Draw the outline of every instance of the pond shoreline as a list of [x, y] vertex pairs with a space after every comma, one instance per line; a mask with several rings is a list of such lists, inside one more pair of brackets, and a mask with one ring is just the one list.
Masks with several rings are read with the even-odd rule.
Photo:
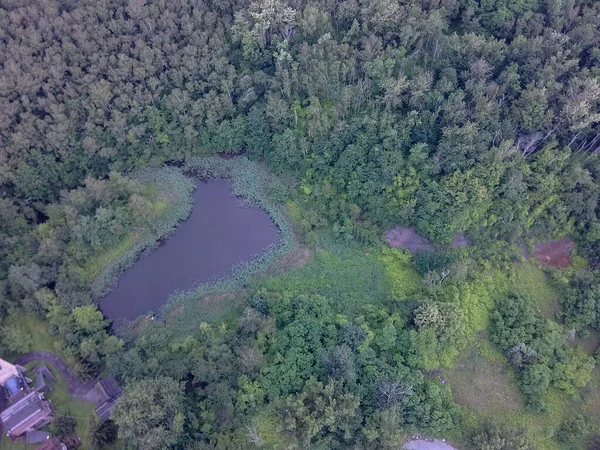
[[194, 190], [193, 180], [185, 176], [181, 170], [173, 165], [164, 165], [160, 167], [149, 167], [135, 171], [130, 177], [146, 185], [153, 186], [160, 191], [159, 198], [163, 199], [168, 205], [167, 210], [159, 220], [152, 224], [152, 232], [149, 231], [135, 241], [131, 247], [109, 262], [91, 284], [90, 289], [96, 304], [114, 289], [120, 277], [139, 260], [156, 248], [165, 240], [174, 233], [178, 225], [189, 217], [193, 207], [192, 194]]
[[98, 303], [101, 309], [108, 318], [130, 320], [160, 310], [174, 292], [192, 290], [199, 285], [220, 277], [226, 277], [234, 266], [249, 260], [277, 243], [279, 236], [275, 225], [264, 211], [256, 207], [245, 207], [232, 193], [231, 183], [227, 179], [215, 178], [198, 184], [193, 194], [194, 206], [188, 218], [179, 224], [176, 231], [150, 252], [141, 258], [121, 276], [116, 287]]
[[[157, 168], [148, 168], [137, 171], [131, 176], [147, 184], [158, 185], [161, 190], [169, 191], [171, 182], [181, 185], [174, 189], [175, 193], [167, 193], [169, 207], [173, 212], [157, 226], [158, 233], [145, 236], [138, 241], [127, 251], [109, 263], [92, 285], [94, 296], [102, 311], [102, 300], [111, 293], [125, 273], [142, 260], [167, 243], [171, 237], [191, 216], [195, 205], [191, 198], [195, 195], [193, 179], [197, 179], [205, 183], [215, 179], [223, 179], [232, 185], [231, 196], [237, 203], [242, 202], [245, 207], [254, 207], [267, 213], [279, 233], [279, 239], [275, 240], [265, 249], [260, 250], [248, 257], [231, 265], [227, 270], [207, 278], [199, 279], [191, 286], [173, 291], [157, 310], [151, 312], [162, 317], [167, 317], [172, 309], [179, 306], [183, 302], [192, 302], [202, 296], [238, 288], [248, 282], [251, 277], [270, 271], [279, 261], [283, 261], [298, 244], [287, 219], [280, 209], [271, 203], [265, 191], [272, 178], [260, 165], [245, 158], [223, 159], [217, 156], [174, 161]], [[112, 317], [114, 330], [129, 323], [131, 319], [127, 320]]]

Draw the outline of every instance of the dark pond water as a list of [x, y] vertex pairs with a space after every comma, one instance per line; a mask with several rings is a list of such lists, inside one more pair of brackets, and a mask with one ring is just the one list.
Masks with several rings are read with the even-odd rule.
[[249, 259], [277, 240], [278, 230], [265, 211], [257, 208], [248, 208], [241, 206], [239, 199], [232, 196], [230, 182], [222, 179], [214, 179], [204, 183], [200, 183], [194, 193], [194, 208], [189, 218], [179, 226], [173, 235], [154, 251], [140, 260], [121, 277], [116, 288], [100, 301], [99, 305], [104, 314], [111, 319], [123, 319], [132, 320], [149, 311], [157, 312], [173, 292], [189, 290], [197, 284], [208, 281], [215, 276], [223, 275], [236, 264]]

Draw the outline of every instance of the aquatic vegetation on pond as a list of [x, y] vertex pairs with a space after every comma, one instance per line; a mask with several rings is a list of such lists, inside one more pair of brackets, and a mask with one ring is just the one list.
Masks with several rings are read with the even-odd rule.
[[256, 207], [244, 208], [238, 199], [231, 194], [231, 183], [225, 179], [212, 179], [205, 182], [199, 182], [193, 194], [194, 206], [190, 216], [178, 226], [177, 231], [149, 254], [141, 259], [119, 279], [118, 286], [100, 301], [100, 307], [108, 318], [133, 320], [142, 315], [146, 316], [151, 312], [158, 312], [175, 291], [187, 291], [202, 283], [213, 280], [215, 276], [223, 276], [235, 265], [252, 257], [276, 241], [279, 235], [275, 226], [265, 211]]
[[193, 180], [185, 176], [179, 167], [162, 166], [142, 169], [130, 175], [131, 178], [155, 190], [157, 199], [163, 201], [167, 205], [165, 209], [159, 216], [157, 220], [150, 224], [150, 231], [144, 231], [136, 240], [128, 236], [131, 244], [126, 246], [123, 252], [114, 256], [92, 283], [91, 290], [94, 298], [99, 299], [114, 287], [122, 273], [134, 264], [144, 252], [150, 251], [156, 247], [160, 241], [174, 232], [178, 223], [187, 218], [192, 210], [193, 202], [192, 195], [194, 188]]
[[[215, 178], [228, 178], [231, 182], [234, 195], [240, 197], [246, 205], [260, 208], [266, 211], [277, 227], [280, 233], [280, 238], [276, 243], [266, 248], [264, 252], [232, 268], [229, 275], [208, 283], [203, 283], [191, 291], [177, 293], [171, 296], [169, 303], [162, 309], [163, 316], [177, 316], [180, 321], [178, 329], [184, 332], [186, 327], [195, 328], [202, 320], [207, 321], [207, 317], [203, 316], [203, 298], [228, 291], [237, 290], [250, 283], [253, 277], [264, 274], [278, 264], [281, 259], [296, 246], [296, 240], [292, 231], [291, 226], [279, 207], [270, 200], [268, 194], [268, 188], [273, 181], [266, 171], [258, 164], [243, 157], [225, 160], [218, 157], [194, 158], [186, 160], [183, 170], [187, 174], [206, 179]], [[185, 314], [171, 314], [177, 310], [185, 310]], [[227, 296], [227, 301], [236, 300]]]

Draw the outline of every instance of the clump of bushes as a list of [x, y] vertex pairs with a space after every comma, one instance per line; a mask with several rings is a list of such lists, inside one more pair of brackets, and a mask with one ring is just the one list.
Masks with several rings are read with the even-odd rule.
[[506, 354], [511, 364], [518, 374], [518, 384], [523, 393], [528, 396], [528, 408], [542, 412], [545, 408], [543, 397], [551, 385], [574, 395], [589, 382], [594, 365], [594, 359], [586, 355], [582, 349], [567, 346], [567, 333], [564, 328], [555, 322], [538, 317], [534, 312], [530, 298], [519, 295], [508, 295], [497, 302], [495, 309], [492, 313], [490, 330], [493, 342]]

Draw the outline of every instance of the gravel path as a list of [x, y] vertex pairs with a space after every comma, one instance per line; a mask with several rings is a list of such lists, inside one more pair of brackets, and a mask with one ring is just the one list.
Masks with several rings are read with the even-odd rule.
[[34, 361], [42, 361], [50, 364], [56, 368], [56, 369], [66, 382], [68, 390], [71, 396], [81, 398], [92, 401], [92, 392], [99, 378], [99, 376], [91, 380], [84, 382], [79, 381], [59, 356], [53, 353], [44, 351], [35, 351], [30, 353], [19, 356], [13, 363], [16, 364], [24, 366], [24, 365]]
[[457, 450], [447, 443], [443, 441], [435, 439], [436, 440], [430, 440], [418, 439], [407, 442], [404, 446], [404, 450]]

